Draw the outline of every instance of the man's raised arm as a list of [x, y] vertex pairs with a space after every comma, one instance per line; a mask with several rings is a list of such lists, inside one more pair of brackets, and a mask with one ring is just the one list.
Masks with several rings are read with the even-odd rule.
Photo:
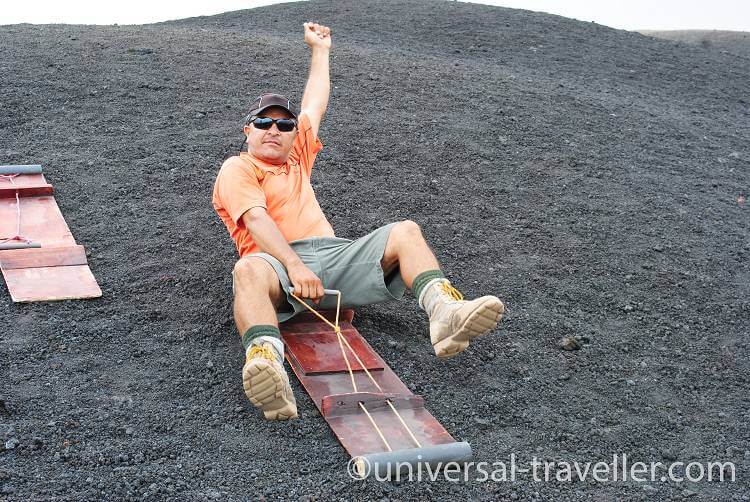
[[329, 55], [331, 47], [331, 31], [328, 27], [315, 23], [304, 23], [304, 39], [306, 44], [311, 47], [312, 51], [311, 63], [309, 76], [301, 103], [301, 114], [307, 115], [310, 121], [314, 135], [317, 137], [320, 123], [327, 107], [330, 91]]

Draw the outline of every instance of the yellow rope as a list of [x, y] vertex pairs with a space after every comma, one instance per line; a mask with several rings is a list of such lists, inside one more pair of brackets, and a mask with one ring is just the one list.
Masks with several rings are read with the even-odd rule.
[[382, 392], [384, 392], [382, 388], [374, 378], [357, 354], [343, 335], [340, 335], [340, 337], [343, 342], [352, 353], [359, 364], [375, 386]]
[[[301, 299], [294, 294], [295, 293], [289, 292], [292, 296], [309, 310], [323, 321], [333, 329], [336, 331], [338, 324], [338, 313], [337, 311], [336, 325], [332, 324], [330, 321], [320, 314]], [[339, 295], [340, 298], [340, 292]]]
[[[343, 335], [339, 326], [339, 318], [341, 294], [339, 292], [337, 296], [337, 307], [336, 312], [335, 325], [331, 323], [323, 316], [294, 294], [290, 292], [293, 297], [333, 329], [337, 335], [337, 337], [341, 351], [349, 372], [354, 392], [359, 393], [355, 380], [352, 368], [343, 346], [345, 344], [357, 361], [362, 369], [381, 393], [385, 392], [374, 378], [356, 352]], [[421, 444], [392, 403], [390, 399], [385, 399], [389, 406], [416, 445], [421, 448]], [[362, 402], [358, 404], [366, 414], [372, 425], [382, 440], [389, 451], [393, 451], [372, 417]], [[463, 299], [461, 293], [449, 286], [445, 291], [455, 297], [456, 294], [462, 298], [455, 299]], [[448, 283], [443, 283], [444, 286]]]
[[[354, 384], [354, 379], [351, 367], [348, 360], [342, 345], [341, 347], [342, 339], [372, 382], [381, 392], [384, 392], [382, 388], [367, 369], [362, 361], [354, 350], [340, 332], [340, 329], [338, 332], [341, 350], [347, 364], [353, 384], [354, 390], [356, 393], [358, 388]], [[392, 403], [390, 399], [385, 399], [391, 409], [395, 414], [400, 422], [406, 430], [411, 438], [420, 449], [422, 446], [397, 410]]]
[[389, 451], [393, 451], [388, 442], [382, 433], [372, 417], [362, 402], [359, 402], [359, 405], [365, 413], [369, 419], [372, 425], [378, 434], [388, 450]]
[[358, 392], [358, 389], [355, 381], [354, 374], [347, 356], [344, 350], [343, 346], [342, 341], [343, 336], [340, 334], [340, 328], [337, 332], [337, 337], [341, 351], [347, 366], [352, 383], [353, 388], [355, 393]]
[[[290, 293], [295, 299], [299, 301], [309, 310], [331, 327], [336, 333], [339, 339], [339, 345], [343, 342], [352, 353], [361, 367], [372, 382], [382, 393], [384, 391], [368, 370], [356, 352], [342, 334], [338, 324], [340, 304], [340, 292], [338, 296], [339, 300], [337, 306], [336, 321], [336, 325], [333, 324], [294, 294], [295, 293]], [[345, 352], [341, 346], [342, 354], [346, 361], [349, 368], [350, 373], [354, 372], [349, 365]]]
[[386, 401], [399, 420], [410, 436], [419, 449], [422, 446], [406, 423], [401, 416], [392, 403], [390, 399], [387, 399]]

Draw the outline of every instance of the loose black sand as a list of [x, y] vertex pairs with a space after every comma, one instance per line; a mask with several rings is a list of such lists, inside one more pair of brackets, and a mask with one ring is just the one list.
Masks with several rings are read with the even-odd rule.
[[[420, 499], [748, 500], [749, 430], [750, 208], [746, 202], [750, 161], [750, 61], [746, 58], [545, 14], [459, 3], [369, 2], [287, 4], [148, 26], [5, 26], [0, 28], [0, 163], [42, 163], [74, 237], [90, 251], [90, 264], [105, 294], [100, 300], [14, 305], [3, 288], [0, 298], [0, 496], [12, 500], [91, 499]], [[450, 277], [469, 296], [496, 293], [509, 309], [500, 329], [448, 362], [436, 360], [430, 348], [424, 316], [413, 299], [360, 309], [354, 323], [456, 438], [471, 441], [477, 461], [542, 460], [610, 461], [615, 452], [646, 462], [723, 460], [737, 464], [736, 482], [534, 482], [527, 473], [516, 482], [356, 483], [346, 473], [347, 456], [295, 379], [301, 419], [278, 423], [265, 422], [243, 395], [240, 376], [243, 355], [231, 314], [231, 271], [237, 252], [209, 202], [217, 167], [241, 145], [240, 123], [251, 99], [269, 89], [301, 99], [310, 54], [302, 39], [302, 22], [317, 19], [333, 28], [332, 95], [320, 135], [325, 145], [312, 176], [318, 198], [339, 236], [354, 238], [390, 221], [409, 218], [419, 222]], [[560, 339], [577, 336], [580, 350], [562, 350]]]

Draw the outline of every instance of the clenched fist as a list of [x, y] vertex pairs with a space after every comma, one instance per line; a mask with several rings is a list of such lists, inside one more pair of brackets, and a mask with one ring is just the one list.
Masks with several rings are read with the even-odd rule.
[[318, 47], [329, 49], [331, 48], [331, 32], [330, 28], [320, 24], [311, 22], [303, 23], [304, 31], [304, 40], [307, 45], [314, 49]]
[[295, 289], [295, 295], [301, 298], [308, 298], [313, 300], [313, 303], [318, 304], [320, 300], [324, 295], [324, 290], [323, 285], [319, 277], [300, 261], [296, 264], [292, 265], [287, 268], [287, 272], [290, 280]]

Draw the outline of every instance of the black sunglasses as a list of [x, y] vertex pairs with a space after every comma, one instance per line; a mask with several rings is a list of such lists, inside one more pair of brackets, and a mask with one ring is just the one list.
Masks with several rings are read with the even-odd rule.
[[256, 117], [248, 120], [248, 125], [252, 123], [255, 128], [263, 130], [268, 130], [275, 123], [279, 131], [284, 132], [291, 132], [297, 125], [296, 120], [287, 118], [275, 119], [268, 117]]

